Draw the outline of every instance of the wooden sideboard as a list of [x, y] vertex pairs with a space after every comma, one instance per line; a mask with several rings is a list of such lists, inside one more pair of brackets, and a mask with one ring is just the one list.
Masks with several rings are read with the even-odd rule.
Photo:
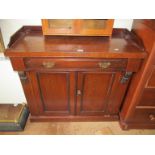
[[155, 20], [134, 20], [132, 31], [134, 33], [141, 39], [143, 43], [148, 54], [148, 56], [144, 61], [143, 65], [141, 67], [140, 71], [136, 74], [134, 76], [130, 84], [130, 86], [122, 109], [120, 115], [120, 119], [121, 119], [120, 123], [123, 129], [142, 128], [150, 128], [154, 129], [155, 127]]
[[20, 77], [27, 101], [31, 114], [31, 121], [108, 121], [119, 120], [119, 115], [123, 102], [128, 91], [128, 88], [133, 75], [137, 73], [141, 66], [143, 59], [147, 57], [147, 53], [146, 53], [142, 43], [136, 35], [125, 29], [113, 29], [113, 33], [111, 37], [91, 37], [55, 36], [45, 36], [42, 34], [41, 27], [33, 26], [24, 26], [11, 37], [9, 47], [5, 52], [5, 55], [10, 58], [14, 70], [18, 72]]

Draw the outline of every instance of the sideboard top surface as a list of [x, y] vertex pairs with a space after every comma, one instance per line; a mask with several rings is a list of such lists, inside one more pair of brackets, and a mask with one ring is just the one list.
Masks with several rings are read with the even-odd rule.
[[13, 35], [10, 40], [8, 47], [5, 52], [5, 55], [11, 57], [41, 57], [39, 56], [46, 57], [76, 57], [109, 58], [107, 57], [114, 58], [144, 58], [146, 57], [146, 53], [143, 46], [138, 38], [133, 34], [129, 31], [125, 29], [113, 29], [113, 33], [111, 37], [85, 37], [63, 36], [43, 36], [42, 31], [40, 26], [24, 26]]

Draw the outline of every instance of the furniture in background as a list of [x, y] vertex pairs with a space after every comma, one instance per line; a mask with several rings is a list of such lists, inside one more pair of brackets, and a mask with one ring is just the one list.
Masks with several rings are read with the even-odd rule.
[[90, 36], [63, 36], [65, 35], [57, 36], [53, 35], [49, 36], [44, 36], [42, 33], [42, 28], [35, 26], [24, 26], [12, 36], [9, 44], [9, 48], [5, 51], [5, 56], [9, 56], [14, 70], [18, 71], [28, 103], [31, 114], [30, 121], [105, 121], [109, 120], [113, 121], [115, 120], [119, 121], [119, 114], [125, 97], [128, 91], [130, 80], [134, 74], [139, 71], [142, 62], [146, 55], [145, 49], [137, 36], [125, 29], [113, 29], [112, 37]]
[[123, 129], [140, 128], [155, 128], [155, 20], [134, 20], [132, 31], [134, 33], [141, 39], [145, 47], [146, 51], [148, 54], [148, 56], [144, 61], [139, 72], [133, 76], [133, 78], [130, 84], [130, 88], [129, 89], [123, 105], [123, 107], [120, 114], [120, 123]]
[[29, 112], [28, 108], [26, 104], [19, 104], [16, 106], [15, 106], [12, 104], [0, 104], [0, 131], [20, 131], [24, 130], [28, 116], [29, 116]]

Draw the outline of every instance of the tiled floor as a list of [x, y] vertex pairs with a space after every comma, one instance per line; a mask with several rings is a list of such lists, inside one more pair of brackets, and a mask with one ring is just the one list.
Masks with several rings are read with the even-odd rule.
[[120, 126], [119, 126], [118, 122], [44, 122], [40, 123], [36, 122], [31, 122], [28, 120], [24, 131], [18, 132], [0, 132], [0, 134], [8, 134], [27, 135], [140, 135], [150, 135], [155, 134], [155, 130], [131, 130], [125, 131], [121, 130]]
[[[38, 122], [31, 122], [28, 120], [24, 131], [18, 132], [0, 132], [1, 135], [13, 134], [18, 135], [119, 135], [134, 135], [141, 134], [139, 135], [154, 134], [155, 136], [155, 130], [133, 130], [123, 131], [120, 127], [118, 122]], [[9, 105], [0, 105], [0, 118], [3, 119], [8, 119], [15, 118], [18, 114], [20, 110], [21, 109], [19, 105], [16, 107]]]

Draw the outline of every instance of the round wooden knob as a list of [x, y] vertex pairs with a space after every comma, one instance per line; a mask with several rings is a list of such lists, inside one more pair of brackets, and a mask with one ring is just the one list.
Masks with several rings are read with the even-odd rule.
[[149, 117], [151, 121], [155, 121], [155, 116], [151, 114], [150, 116], [149, 114]]

